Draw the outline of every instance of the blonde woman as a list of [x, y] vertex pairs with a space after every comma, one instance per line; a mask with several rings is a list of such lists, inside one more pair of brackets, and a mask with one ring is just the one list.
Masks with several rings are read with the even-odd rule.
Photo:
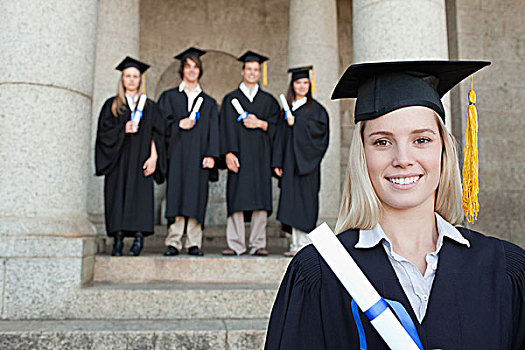
[[[422, 349], [525, 349], [525, 251], [518, 246], [457, 226], [463, 219], [461, 208], [461, 187], [457, 156], [453, 138], [444, 126], [445, 112], [440, 98], [457, 83], [484, 66], [489, 62], [395, 62], [352, 65], [339, 81], [332, 98], [356, 97], [355, 116], [356, 124], [351, 145], [342, 203], [336, 229], [339, 239], [383, 298], [400, 302], [408, 313], [409, 321], [414, 324]], [[301, 250], [291, 262], [276, 299], [267, 334], [266, 349], [374, 349], [388, 349], [361, 309], [352, 310], [352, 298], [311, 244]]]
[[112, 256], [122, 256], [123, 237], [135, 237], [128, 255], [139, 256], [142, 249], [144, 237], [153, 234], [154, 220], [154, 206], [153, 177], [159, 183], [163, 182], [165, 165], [164, 144], [164, 122], [155, 103], [147, 98], [146, 94], [141, 94], [141, 76], [150, 66], [127, 56], [115, 69], [123, 72], [118, 84], [117, 96], [109, 98], [104, 104], [99, 117], [95, 153], [96, 176], [105, 176], [104, 191], [105, 217], [107, 234], [114, 238]]

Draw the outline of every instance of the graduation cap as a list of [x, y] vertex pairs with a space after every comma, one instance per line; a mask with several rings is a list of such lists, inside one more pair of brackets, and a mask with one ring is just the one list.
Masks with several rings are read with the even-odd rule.
[[403, 61], [399, 62], [385, 62], [354, 64], [347, 69], [337, 84], [332, 95], [332, 99], [352, 97], [357, 98], [355, 109], [355, 122], [373, 119], [400, 108], [410, 106], [423, 106], [433, 109], [445, 120], [445, 112], [441, 100], [442, 96], [460, 82], [467, 77], [490, 63], [486, 61]]
[[312, 66], [306, 66], [302, 67], [292, 68], [288, 69], [288, 73], [292, 74], [291, 80], [292, 78], [292, 82], [303, 78], [310, 78], [309, 74], [310, 70], [312, 71], [311, 88], [312, 93], [316, 92], [315, 91], [315, 74], [314, 67]]
[[261, 64], [262, 64], [262, 68], [263, 72], [262, 71], [263, 79], [263, 85], [267, 86], [267, 61], [270, 59], [267, 57], [252, 51], [248, 50], [244, 54], [237, 58], [237, 60], [245, 63], [250, 62], [257, 62]]
[[[357, 98], [355, 109], [355, 122], [374, 119], [400, 108], [411, 106], [424, 106], [432, 109], [445, 121], [445, 112], [441, 101], [441, 97], [465, 78], [491, 63], [487, 61], [404, 61], [402, 62], [386, 62], [355, 64], [350, 66], [345, 72], [337, 84], [332, 95], [332, 99], [351, 97]], [[463, 210], [468, 221], [475, 222], [479, 209], [478, 196], [479, 188], [478, 179], [477, 112], [475, 107], [476, 99], [471, 76], [471, 88], [469, 92], [469, 104], [467, 112], [467, 128], [465, 134], [463, 173]]]
[[133, 58], [129, 56], [127, 56], [116, 68], [116, 70], [122, 71], [127, 68], [132, 67], [133, 67], [137, 68], [140, 72], [142, 74], [151, 66], [147, 64]]
[[244, 53], [244, 54], [240, 56], [237, 60], [245, 63], [248, 62], [256, 62], [261, 63], [261, 64], [269, 59], [268, 57], [262, 55], [249, 50]]
[[206, 51], [200, 49], [195, 47], [190, 47], [185, 50], [174, 57], [176, 59], [180, 59], [183, 63], [187, 58], [191, 57], [195, 57], [199, 58], [205, 54], [206, 54]]

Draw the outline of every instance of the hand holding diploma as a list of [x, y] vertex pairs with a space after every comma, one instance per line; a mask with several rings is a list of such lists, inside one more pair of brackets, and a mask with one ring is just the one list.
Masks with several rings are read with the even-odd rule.
[[136, 109], [132, 112], [131, 119], [132, 123], [131, 124], [132, 133], [136, 133], [138, 130], [140, 121], [141, 121], [145, 104], [147, 100], [147, 95], [143, 94], [142, 94], [139, 99]]
[[371, 323], [391, 349], [408, 350], [414, 350], [423, 349], [416, 331], [414, 324], [412, 329], [406, 325], [402, 325], [388, 306], [387, 301], [381, 297], [347, 251], [325, 222], [308, 235], [315, 247], [326, 262], [360, 308], [369, 319]]
[[248, 112], [244, 111], [243, 107], [242, 106], [239, 101], [235, 98], [234, 97], [231, 101], [231, 103], [239, 115], [237, 119], [238, 122], [242, 120], [247, 118], [248, 114]]
[[201, 106], [203, 102], [203, 97], [198, 97], [194, 106], [191, 113], [190, 114], [189, 119], [193, 121], [193, 125], [194, 124], [198, 121], [199, 117], [200, 119], [200, 115], [199, 111]]
[[281, 95], [279, 96], [282, 107], [285, 113], [284, 119], [287, 120], [292, 114], [285, 97], [283, 94], [279, 94]]
[[179, 121], [179, 127], [184, 130], [188, 130], [193, 128], [194, 124], [194, 120], [192, 120], [188, 117], [189, 118], [184, 118]]
[[291, 111], [286, 100], [285, 96], [283, 94], [279, 94], [281, 95], [279, 96], [282, 107], [285, 113], [284, 118], [287, 122], [289, 126], [293, 126], [294, 124], [295, 117], [293, 116]]
[[130, 121], [126, 122], [125, 127], [125, 133], [137, 133], [138, 131], [138, 127], [136, 127], [135, 128], [134, 123], [131, 119]]

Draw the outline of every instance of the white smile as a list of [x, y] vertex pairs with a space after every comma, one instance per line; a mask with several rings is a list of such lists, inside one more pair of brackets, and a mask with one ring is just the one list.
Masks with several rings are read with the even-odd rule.
[[417, 182], [420, 178], [422, 176], [415, 176], [411, 177], [393, 178], [387, 178], [389, 181], [395, 184], [407, 185], [410, 184]]

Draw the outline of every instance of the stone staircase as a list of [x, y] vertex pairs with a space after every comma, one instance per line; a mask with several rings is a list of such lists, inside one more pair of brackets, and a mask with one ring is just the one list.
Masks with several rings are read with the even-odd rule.
[[[218, 254], [223, 250], [227, 248], [226, 237], [226, 229], [225, 225], [218, 225], [216, 226], [206, 226], [203, 232], [203, 241], [202, 248], [205, 253], [214, 253]], [[281, 254], [289, 248], [289, 241], [281, 230], [281, 225], [277, 222], [269, 222], [267, 226], [267, 249], [273, 254]], [[165, 225], [156, 225], [154, 235], [145, 238], [144, 253], [161, 254], [165, 251], [164, 241], [167, 235], [167, 229]], [[99, 239], [98, 252], [103, 253], [110, 254], [112, 245], [112, 238], [103, 237]], [[132, 244], [132, 239], [124, 239], [125, 246], [123, 251], [127, 252]], [[246, 229], [247, 236], [246, 241], [248, 245], [249, 226], [247, 224]]]
[[206, 253], [205, 257], [194, 257], [183, 254], [175, 257], [165, 257], [160, 254], [164, 251], [163, 239], [166, 229], [158, 226], [154, 237], [147, 237], [145, 253], [138, 257], [112, 257], [106, 253], [112, 248], [110, 240], [99, 242], [91, 282], [79, 288], [74, 297], [64, 301], [65, 306], [55, 314], [43, 315], [34, 320], [0, 321], [0, 349], [222, 349], [262, 349], [269, 316], [278, 286], [290, 260], [281, 255], [288, 245], [286, 237], [281, 237], [277, 226], [270, 227], [268, 231], [269, 250], [274, 254], [267, 257], [242, 256], [238, 257], [224, 257], [216, 253], [225, 247], [223, 227], [210, 227], [206, 229], [203, 248]]

